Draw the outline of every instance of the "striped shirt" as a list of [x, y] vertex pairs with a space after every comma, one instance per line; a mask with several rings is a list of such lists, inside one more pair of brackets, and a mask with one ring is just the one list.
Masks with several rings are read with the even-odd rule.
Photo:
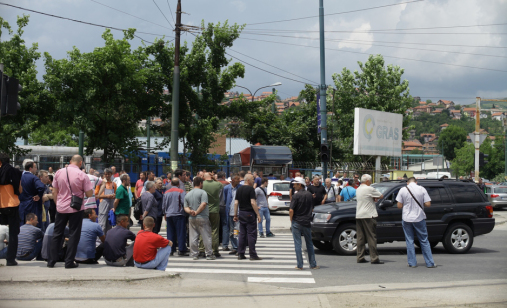
[[97, 208], [96, 197], [95, 191], [97, 187], [100, 187], [102, 183], [102, 179], [97, 177], [93, 175], [87, 175], [94, 189], [92, 197], [88, 198], [85, 198], [85, 209], [92, 208]]
[[38, 228], [30, 224], [26, 224], [20, 227], [20, 232], [18, 238], [18, 244], [17, 257], [23, 256], [33, 252], [35, 245], [38, 240], [42, 240], [44, 235], [40, 228]]

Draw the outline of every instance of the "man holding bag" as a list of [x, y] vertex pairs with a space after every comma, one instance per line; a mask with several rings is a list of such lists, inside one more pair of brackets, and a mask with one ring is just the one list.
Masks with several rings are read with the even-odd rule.
[[432, 255], [431, 248], [428, 238], [426, 223], [425, 221], [426, 217], [423, 206], [430, 207], [431, 203], [431, 200], [425, 188], [421, 186], [417, 185], [417, 181], [413, 176], [407, 180], [407, 187], [404, 187], [400, 190], [396, 199], [397, 203], [397, 207], [403, 209], [402, 216], [402, 224], [405, 235], [407, 248], [408, 267], [414, 268], [417, 267], [417, 263], [414, 244], [414, 235], [416, 235], [420, 243], [420, 245], [427, 268], [436, 268]]

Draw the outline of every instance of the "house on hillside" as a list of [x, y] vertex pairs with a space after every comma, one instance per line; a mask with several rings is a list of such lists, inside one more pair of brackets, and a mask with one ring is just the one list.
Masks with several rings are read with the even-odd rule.
[[426, 143], [427, 143], [435, 139], [436, 135], [434, 134], [427, 133], [423, 133], [419, 135], [421, 136], [419, 137], [423, 138], [425, 144]]
[[418, 150], [422, 151], [423, 145], [418, 141], [420, 140], [413, 140], [409, 141], [403, 141], [402, 152], [402, 154], [410, 154], [410, 152], [414, 150]]
[[463, 114], [467, 115], [468, 117], [476, 119], [475, 118], [477, 110], [476, 108], [463, 108]]
[[436, 103], [439, 105], [441, 104], [445, 105], [445, 108], [448, 109], [451, 107], [454, 107], [455, 103], [452, 101], [444, 100], [440, 100]]
[[442, 113], [443, 109], [436, 109], [432, 111], [431, 110], [431, 115], [437, 115]]
[[432, 108], [428, 106], [422, 105], [418, 106], [417, 106], [413, 108], [414, 113], [418, 112], [421, 113], [430, 113]]
[[492, 113], [492, 119], [500, 121], [503, 121], [505, 118], [505, 114], [501, 112], [495, 112], [497, 113]]
[[451, 110], [451, 118], [455, 120], [460, 120], [461, 118], [461, 110]]
[[441, 131], [442, 131], [448, 127], [449, 126], [446, 122], [445, 124], [441, 125], [440, 126]]

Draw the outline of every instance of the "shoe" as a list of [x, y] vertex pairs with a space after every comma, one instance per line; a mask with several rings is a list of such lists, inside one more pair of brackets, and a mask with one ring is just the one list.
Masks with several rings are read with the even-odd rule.
[[17, 261], [13, 260], [11, 261], [7, 261], [6, 266], [14, 266], [18, 265]]
[[413, 265], [408, 265], [409, 268], [417, 268], [418, 266], [417, 265], [411, 266]]
[[250, 257], [249, 260], [252, 261], [261, 260], [263, 259], [257, 256], [253, 257]]
[[246, 259], [245, 255], [243, 254], [239, 254], [238, 256], [238, 260], [241, 260]]
[[236, 255], [237, 253], [237, 251], [235, 250], [231, 250], [229, 253], [229, 255]]
[[303, 270], [303, 268], [295, 267], [295, 269], [299, 270]]
[[357, 261], [357, 263], [367, 263], [370, 262], [365, 259], [360, 259], [362, 260]]
[[215, 255], [210, 255], [212, 256], [208, 256], [207, 255], [206, 260], [216, 260], [216, 259]]
[[265, 235], [262, 233], [260, 233], [260, 238], [265, 238]]
[[55, 262], [48, 262], [47, 265], [48, 268], [54, 268], [55, 264]]
[[199, 252], [199, 256], [198, 254], [199, 257], [204, 257], [202, 258], [206, 257], [205, 252]]
[[170, 254], [170, 256], [173, 256], [174, 255], [174, 251], [173, 250]]
[[189, 256], [189, 252], [185, 251], [183, 252], [178, 252], [178, 256], [181, 257], [185, 256]]
[[194, 259], [192, 260], [199, 260], [199, 257], [197, 256], [192, 258]]
[[426, 268], [437, 268], [437, 267], [436, 263], [435, 265], [428, 267]]
[[267, 234], [267, 237], [275, 237], [275, 235], [271, 232]]
[[228, 247], [224, 247], [226, 248], [223, 248], [223, 251], [231, 251]]
[[215, 253], [213, 253], [215, 257], [221, 257], [221, 254], [217, 252]]
[[370, 263], [372, 264], [384, 264], [384, 262], [379, 260], [372, 262]]
[[71, 263], [73, 264], [67, 266], [66, 264], [65, 268], [67, 269], [70, 269], [79, 267], [79, 264], [75, 262]]
[[311, 268], [312, 270], [316, 270], [320, 269], [320, 266], [316, 266]]

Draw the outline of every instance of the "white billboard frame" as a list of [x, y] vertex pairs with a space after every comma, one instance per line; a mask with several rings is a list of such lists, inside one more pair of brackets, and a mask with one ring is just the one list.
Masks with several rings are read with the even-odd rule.
[[354, 155], [390, 156], [398, 157], [402, 156], [402, 141], [403, 115], [399, 114], [361, 108], [355, 108], [354, 113]]

